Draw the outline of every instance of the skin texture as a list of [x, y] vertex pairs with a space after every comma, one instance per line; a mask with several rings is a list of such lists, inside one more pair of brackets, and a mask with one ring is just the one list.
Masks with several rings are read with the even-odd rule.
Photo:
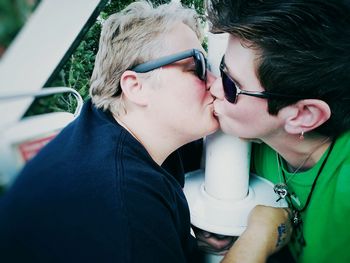
[[[330, 142], [322, 145], [317, 151], [313, 152], [327, 137], [310, 132], [320, 126], [330, 118], [330, 111], [329, 107], [325, 102], [315, 99], [305, 99], [283, 108], [279, 111], [277, 115], [272, 115], [268, 113], [268, 107], [266, 99], [242, 95], [239, 95], [236, 104], [230, 103], [225, 99], [221, 79], [219, 77], [211, 87], [211, 92], [215, 98], [214, 105], [215, 114], [219, 120], [221, 128], [225, 133], [251, 140], [257, 139], [269, 145], [275, 150], [293, 167], [298, 167], [312, 151], [313, 153], [302, 168], [312, 167], [320, 158], [325, 151], [329, 147]], [[226, 68], [231, 78], [237, 82], [241, 89], [249, 91], [265, 91], [259, 81], [257, 74], [257, 66], [259, 55], [259, 51], [255, 49], [249, 48], [249, 44], [236, 37], [230, 36], [225, 54], [225, 62]], [[299, 137], [303, 131], [305, 135], [305, 139], [301, 141]]]
[[[250, 140], [259, 140], [269, 145], [281, 155], [293, 169], [303, 163], [302, 170], [314, 166], [332, 142], [326, 137], [311, 132], [330, 118], [330, 108], [325, 102], [315, 99], [305, 99], [283, 108], [275, 116], [268, 113], [267, 99], [239, 95], [236, 103], [232, 104], [225, 99], [221, 79], [219, 78], [213, 84], [211, 88], [212, 95], [215, 97], [214, 106], [215, 113], [224, 132], [235, 136]], [[291, 233], [287, 212], [283, 209], [266, 207], [253, 211], [247, 229], [234, 244], [226, 255], [223, 262], [265, 262], [268, 256], [277, 251], [288, 241]], [[257, 68], [259, 61], [259, 50], [250, 48], [249, 44], [234, 36], [230, 36], [225, 54], [225, 60], [226, 70], [232, 79], [239, 85], [240, 89], [248, 91], [264, 91], [257, 75]], [[211, 236], [207, 241], [217, 249], [221, 247], [225, 251], [230, 241], [227, 239], [225, 244], [222, 237], [214, 242], [210, 240], [216, 236]], [[300, 134], [304, 132], [304, 138], [300, 140]]]
[[[125, 125], [133, 134], [146, 148], [155, 161], [160, 165], [170, 153], [181, 146], [189, 142], [200, 138], [217, 130], [219, 126], [217, 120], [213, 114], [213, 103], [214, 99], [209, 90], [210, 85], [215, 81], [215, 77], [208, 71], [207, 82], [200, 80], [195, 73], [194, 61], [191, 57], [161, 68], [152, 73], [153, 77], [144, 77], [144, 74], [131, 71], [124, 72], [121, 79], [121, 85], [127, 113], [118, 117], [116, 120]], [[195, 48], [204, 51], [195, 33], [186, 25], [179, 23], [173, 29], [170, 34], [164, 37], [166, 50], [165, 55], [174, 54], [186, 50]], [[168, 46], [167, 43], [174, 43]]]
[[[214, 104], [215, 108], [215, 112], [220, 122], [221, 129], [226, 133], [234, 135], [243, 138], [253, 138], [270, 137], [279, 132], [283, 127], [283, 122], [275, 116], [271, 116], [267, 111], [267, 100], [260, 98], [243, 95], [239, 95], [236, 104], [232, 104], [225, 99], [221, 81], [221, 79], [214, 83], [211, 89], [212, 94], [216, 97]], [[231, 78], [237, 83], [242, 90], [251, 91], [264, 91], [259, 82], [255, 74], [256, 56], [256, 52], [243, 46], [239, 39], [230, 36], [227, 49], [225, 53], [225, 61], [226, 69]]]
[[[227, 263], [244, 262], [248, 263], [253, 262], [265, 262], [268, 256], [281, 249], [289, 240], [292, 232], [292, 228], [290, 222], [288, 212], [284, 209], [260, 206], [257, 206], [251, 213], [248, 222], [248, 228], [240, 237], [235, 244], [226, 255], [222, 262]], [[284, 218], [284, 222], [279, 220]]]
[[240, 237], [220, 236], [195, 228], [194, 230], [197, 238], [199, 246], [202, 250], [212, 254], [225, 255], [225, 256], [222, 262], [231, 263], [239, 262], [256, 263], [265, 262], [268, 257], [279, 250], [289, 242], [292, 232], [292, 228], [290, 218], [290, 211], [286, 209], [276, 208], [259, 205], [258, 204], [250, 213], [247, 227]]

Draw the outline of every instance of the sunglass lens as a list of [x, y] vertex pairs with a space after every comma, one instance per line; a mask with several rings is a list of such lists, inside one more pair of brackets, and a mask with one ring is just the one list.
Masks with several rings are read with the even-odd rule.
[[206, 60], [204, 56], [201, 52], [198, 52], [195, 57], [196, 71], [197, 76], [198, 76], [201, 80], [206, 81], [206, 75], [207, 71], [206, 64]]
[[229, 102], [234, 103], [236, 102], [236, 92], [237, 92], [235, 83], [231, 80], [227, 74], [222, 70], [224, 69], [220, 69], [222, 81], [225, 97]]

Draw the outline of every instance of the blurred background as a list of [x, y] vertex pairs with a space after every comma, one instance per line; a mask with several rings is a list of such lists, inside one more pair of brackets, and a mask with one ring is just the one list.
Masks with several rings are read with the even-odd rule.
[[[93, 69], [95, 56], [98, 48], [98, 43], [102, 22], [111, 14], [119, 11], [129, 4], [135, 1], [125, 0], [110, 0], [105, 2], [103, 8], [95, 22], [89, 28], [85, 28], [84, 34], [78, 42], [73, 52], [60, 65], [56, 70], [54, 75], [50, 77], [49, 81], [46, 83], [45, 88], [50, 87], [57, 87], [61, 86], [73, 88], [78, 91], [84, 100], [88, 97], [89, 81]], [[40, 4], [41, 0], [0, 0], [0, 64], [1, 58], [11, 43], [38, 5]], [[25, 114], [25, 116], [29, 116], [56, 111], [66, 111], [73, 112], [76, 107], [76, 100], [70, 95], [53, 95], [52, 97], [36, 99]], [[185, 5], [196, 9], [200, 14], [204, 13], [204, 0], [184, 0], [179, 2]], [[150, 0], [155, 5], [170, 2], [169, 0]]]
[[[67, 124], [76, 116], [77, 110], [81, 105], [83, 100], [77, 100], [77, 94], [70, 92], [53, 92], [58, 87], [72, 88], [79, 93], [84, 101], [88, 98], [89, 83], [94, 65], [102, 23], [110, 15], [121, 10], [134, 1], [128, 0], [89, 0], [0, 0], [0, 116], [0, 194], [8, 188], [23, 165], [29, 160]], [[204, 0], [175, 0], [186, 6], [196, 9], [199, 14], [204, 15]], [[13, 100], [5, 96], [14, 96], [28, 92], [53, 94], [41, 96], [33, 95], [29, 101], [25, 102]], [[77, 35], [72, 39], [70, 32], [77, 28], [69, 21], [78, 20], [84, 15], [88, 22], [79, 24]], [[169, 0], [150, 0], [155, 6], [171, 1]], [[84, 9], [89, 9], [93, 13], [85, 15]], [[26, 24], [31, 30], [22, 30]], [[203, 45], [206, 50], [207, 41], [205, 40]], [[58, 57], [55, 51], [61, 52]], [[203, 16], [203, 26], [206, 24]]]

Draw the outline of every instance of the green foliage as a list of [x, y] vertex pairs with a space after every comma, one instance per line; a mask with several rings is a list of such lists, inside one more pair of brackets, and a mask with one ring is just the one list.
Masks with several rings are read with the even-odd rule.
[[[89, 80], [93, 70], [95, 56], [97, 52], [99, 37], [101, 29], [101, 22], [96, 22], [89, 30], [67, 62], [59, 72], [47, 86], [48, 87], [70, 87], [76, 89], [85, 100], [88, 96], [89, 84]], [[27, 113], [27, 116], [56, 111], [63, 111], [74, 112], [76, 105], [76, 101], [72, 95], [61, 95], [60, 94], [38, 99], [32, 104]]]
[[6, 49], [17, 34], [38, 3], [38, 0], [34, 1], [18, 0], [2, 0], [0, 3], [0, 49]]
[[203, 0], [182, 0], [181, 3], [185, 6], [192, 8], [195, 8], [198, 13], [202, 15], [206, 14], [205, 13], [205, 9], [204, 2]]
[[[102, 11], [94, 25], [88, 31], [77, 48], [59, 72], [47, 86], [50, 87], [61, 87], [59, 86], [71, 87], [77, 90], [82, 96], [85, 101], [88, 98], [89, 80], [93, 70], [95, 56], [97, 52], [99, 37], [101, 30], [101, 21], [105, 20], [110, 14], [120, 11], [134, 0], [126, 0], [122, 1], [118, 0], [110, 0]], [[29, 109], [26, 115], [35, 115], [48, 112], [57, 111], [63, 111], [74, 112], [76, 106], [74, 97], [71, 95], [55, 95], [50, 97], [42, 98], [36, 100]], [[186, 0], [181, 2], [187, 6], [192, 8], [194, 7], [202, 15], [204, 12], [203, 0]], [[155, 6], [169, 2], [169, 0], [153, 0], [152, 2]]]

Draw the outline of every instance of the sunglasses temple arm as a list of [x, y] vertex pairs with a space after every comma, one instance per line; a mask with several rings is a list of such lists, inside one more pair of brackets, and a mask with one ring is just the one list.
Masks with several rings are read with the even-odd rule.
[[172, 55], [161, 58], [151, 61], [141, 64], [131, 69], [134, 71], [139, 73], [143, 73], [148, 72], [157, 68], [167, 65], [186, 58], [194, 56], [195, 52], [193, 49], [180, 53], [181, 54]]
[[271, 99], [283, 99], [287, 98], [296, 99], [304, 99], [304, 97], [300, 96], [287, 95], [274, 93], [264, 92], [263, 93], [257, 92], [249, 92], [241, 91], [237, 94], [244, 94], [250, 96], [262, 98]]

